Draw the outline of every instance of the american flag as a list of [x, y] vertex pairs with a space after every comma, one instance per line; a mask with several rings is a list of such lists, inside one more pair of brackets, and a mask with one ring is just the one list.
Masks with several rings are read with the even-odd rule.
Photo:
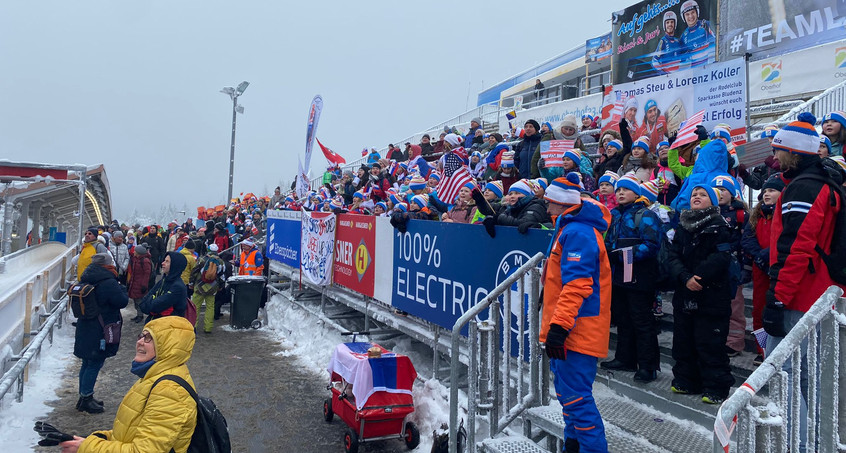
[[473, 182], [473, 179], [460, 157], [450, 151], [444, 158], [444, 174], [437, 188], [438, 197], [443, 201], [447, 203], [452, 204], [457, 196], [460, 188], [469, 182]]
[[762, 349], [766, 349], [768, 335], [763, 328], [759, 328], [752, 332], [756, 338], [757, 342]]
[[678, 132], [676, 140], [672, 143], [672, 148], [676, 149], [681, 146], [688, 144], [698, 139], [696, 132], [696, 127], [701, 124], [704, 118], [705, 110], [701, 110], [683, 122]]

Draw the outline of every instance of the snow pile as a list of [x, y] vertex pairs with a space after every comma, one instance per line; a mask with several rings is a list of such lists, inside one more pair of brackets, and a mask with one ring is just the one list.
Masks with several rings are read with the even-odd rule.
[[[284, 295], [274, 295], [267, 303], [267, 330], [277, 337], [285, 348], [277, 353], [284, 357], [294, 357], [309, 370], [328, 379], [327, 367], [333, 351], [338, 343], [353, 341], [351, 337], [342, 335], [335, 329], [289, 301]], [[433, 439], [432, 432], [449, 421], [449, 390], [441, 382], [431, 379], [424, 379], [425, 373], [431, 366], [432, 358], [413, 348], [410, 338], [400, 337], [392, 340], [378, 341], [379, 344], [395, 352], [409, 356], [418, 372], [418, 379], [413, 388], [415, 412], [408, 418], [416, 424], [421, 434], [421, 443], [414, 451], [423, 452], [430, 451]], [[461, 407], [465, 408], [467, 402], [466, 395], [461, 391], [460, 396]], [[360, 337], [356, 341], [368, 340]], [[463, 410], [461, 416], [467, 416]]]
[[23, 403], [17, 403], [14, 398], [14, 389], [4, 397], [0, 406], [0, 439], [3, 439], [3, 448], [10, 452], [30, 451], [40, 438], [33, 428], [35, 422], [53, 409], [45, 403], [58, 399], [55, 391], [60, 388], [63, 374], [73, 350], [73, 331], [67, 322], [63, 328], [54, 330], [54, 339], [52, 347], [48, 340], [43, 344], [40, 357], [30, 363], [29, 379], [24, 388]]

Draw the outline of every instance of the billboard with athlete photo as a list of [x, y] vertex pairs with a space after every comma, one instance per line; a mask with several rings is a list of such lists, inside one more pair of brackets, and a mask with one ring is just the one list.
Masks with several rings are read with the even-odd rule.
[[716, 27], [714, 23], [717, 13], [717, 0], [653, 0], [644, 1], [612, 14], [612, 80], [614, 84], [625, 83], [705, 65], [716, 61]]

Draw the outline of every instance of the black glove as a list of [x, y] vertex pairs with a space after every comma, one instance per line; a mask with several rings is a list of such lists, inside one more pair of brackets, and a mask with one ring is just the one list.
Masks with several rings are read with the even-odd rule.
[[621, 249], [617, 249], [609, 251], [608, 252], [609, 262], [612, 263], [620, 263], [623, 261], [622, 256], [623, 258], [623, 253]]
[[491, 238], [495, 238], [496, 234], [495, 227], [496, 222], [494, 216], [486, 216], [483, 220], [483, 224], [487, 233], [488, 233]]
[[551, 324], [547, 336], [545, 344], [545, 351], [547, 356], [551, 359], [555, 359], [566, 360], [566, 351], [565, 342], [570, 332], [557, 324]]
[[522, 234], [526, 234], [530, 228], [532, 224], [531, 222], [526, 222], [519, 224], [517, 227], [519, 233]]
[[407, 229], [406, 224], [406, 220], [403, 215], [403, 214], [399, 212], [394, 212], [396, 213], [392, 214], [390, 222], [392, 226], [402, 233], [406, 233]]
[[760, 269], [765, 272], [765, 273], [769, 271], [769, 248], [761, 249], [761, 252], [755, 257], [754, 261], [756, 266]]
[[38, 446], [56, 446], [63, 442], [73, 440], [74, 436], [61, 432], [53, 426], [51, 424], [39, 421], [36, 421], [33, 429], [40, 435], [43, 439], [38, 442]]
[[773, 292], [771, 289], [767, 294], [767, 302], [763, 312], [763, 327], [768, 335], [782, 338], [786, 336], [787, 332], [784, 327], [784, 304], [781, 302], [776, 300]]

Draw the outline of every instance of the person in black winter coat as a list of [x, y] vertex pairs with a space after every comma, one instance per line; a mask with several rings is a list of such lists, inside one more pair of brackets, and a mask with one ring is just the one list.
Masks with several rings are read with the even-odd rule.
[[[215, 312], [214, 319], [217, 320], [222, 317], [221, 310], [222, 305], [231, 302], [231, 286], [223, 284], [215, 296]], [[232, 251], [227, 251], [219, 255], [224, 262], [225, 267], [223, 277], [224, 282], [232, 276], [234, 272], [234, 267], [232, 263], [233, 257]], [[270, 266], [264, 266], [266, 270]]]
[[94, 292], [100, 311], [100, 317], [91, 319], [77, 319], [73, 354], [83, 360], [79, 375], [79, 399], [75, 409], [91, 413], [102, 413], [104, 410], [102, 401], [95, 400], [93, 396], [96, 380], [106, 358], [116, 355], [120, 343], [106, 344], [103, 325], [122, 322], [120, 310], [128, 305], [128, 298], [126, 289], [118, 283], [117, 272], [108, 253], [100, 253], [94, 255], [90, 264], [82, 274], [79, 282], [95, 286]]
[[[546, 206], [543, 201], [535, 197], [533, 189], [528, 180], [523, 179], [511, 185], [508, 193], [505, 198], [505, 203], [495, 218], [495, 225], [511, 226], [515, 226], [521, 234], [525, 234], [531, 228], [539, 228], [544, 224], [551, 225], [551, 219], [546, 210]], [[491, 221], [485, 220], [486, 225]]]
[[719, 404], [727, 397], [731, 386], [734, 382], [725, 345], [728, 333], [732, 298], [736, 289], [728, 278], [731, 262], [732, 234], [718, 207], [719, 193], [713, 188], [705, 184], [695, 186], [691, 195], [691, 209], [682, 211], [680, 218], [680, 223], [668, 252], [667, 267], [676, 287], [673, 299], [674, 321], [672, 354], [674, 359], [672, 390], [677, 393], [704, 393], [702, 400], [707, 403]]
[[540, 132], [540, 126], [537, 121], [530, 119], [524, 125], [525, 135], [522, 142], [515, 146], [515, 150], [514, 163], [516, 167], [521, 175], [531, 175], [530, 169], [532, 158], [536, 150], [540, 143], [542, 136]]
[[145, 323], [157, 318], [165, 316], [184, 316], [187, 306], [187, 288], [182, 280], [181, 275], [187, 265], [187, 260], [183, 254], [175, 252], [168, 252], [162, 264], [163, 277], [147, 294], [142, 300], [140, 307], [141, 311], [148, 315]]
[[165, 241], [158, 233], [158, 229], [155, 225], [149, 226], [149, 233], [143, 237], [140, 242], [146, 245], [152, 261], [155, 267], [157, 272], [152, 275], [151, 280], [154, 279], [156, 274], [160, 268], [161, 261], [165, 252]]

